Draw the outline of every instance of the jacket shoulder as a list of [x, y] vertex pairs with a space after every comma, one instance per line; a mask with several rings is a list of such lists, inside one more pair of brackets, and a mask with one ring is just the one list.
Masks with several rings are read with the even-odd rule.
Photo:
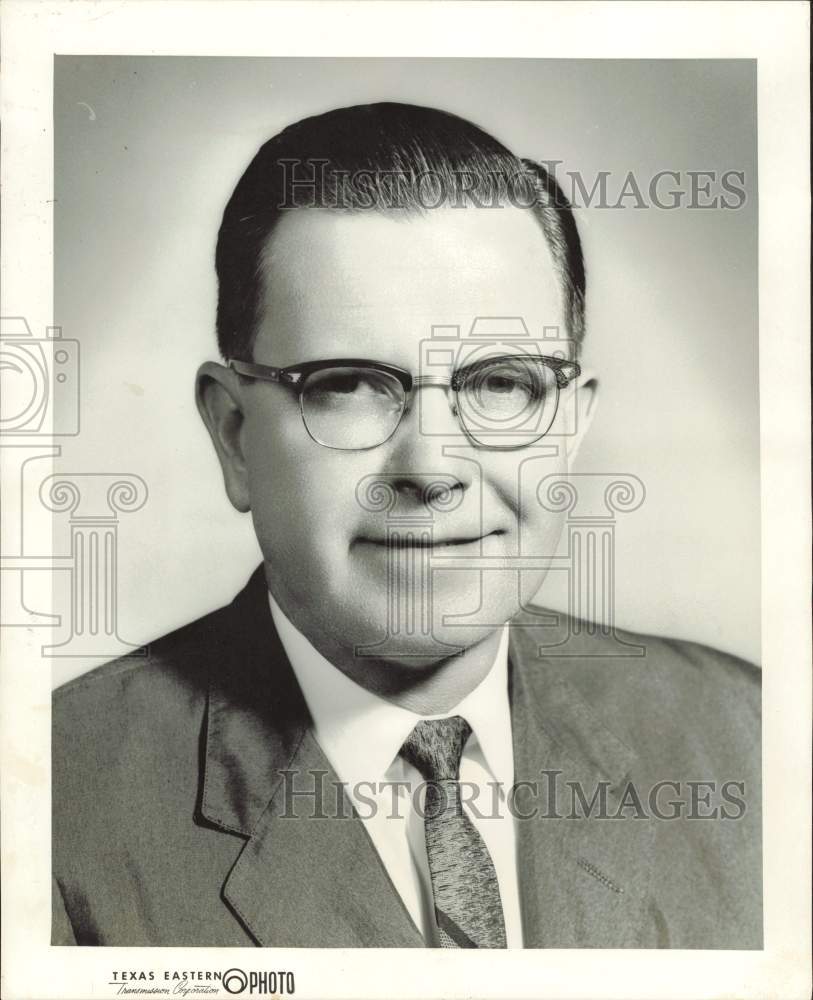
[[532, 605], [529, 610], [521, 612], [511, 622], [520, 635], [530, 639], [533, 648], [520, 640], [524, 654], [535, 653], [537, 658], [567, 659], [576, 664], [605, 668], [610, 660], [656, 665], [678, 672], [679, 678], [696, 682], [698, 673], [713, 674], [719, 681], [760, 685], [761, 671], [758, 665], [719, 649], [694, 641], [618, 628], [609, 629], [588, 621]]
[[230, 606], [225, 606], [180, 627], [127, 654], [110, 661], [62, 684], [53, 692], [55, 705], [68, 705], [71, 701], [105, 696], [106, 691], [144, 680], [154, 681], [159, 674], [176, 675], [179, 680], [183, 672], [180, 668], [193, 657], [206, 656], [222, 636], [224, 625], [228, 624]]
[[229, 644], [230, 610], [227, 606], [174, 630], [128, 655], [109, 662], [65, 683], [53, 692], [52, 714], [52, 753], [55, 768], [74, 767], [79, 757], [119, 756], [118, 749], [132, 742], [167, 741], [182, 717], [202, 715], [212, 660]]
[[[514, 621], [519, 627], [515, 645], [538, 698], [545, 698], [545, 684], [565, 683], [622, 742], [654, 761], [668, 760], [670, 756], [699, 766], [702, 762], [739, 763], [746, 761], [758, 768], [761, 709], [761, 671], [757, 665], [728, 653], [696, 642], [617, 629], [609, 632], [591, 624], [539, 609], [539, 614], [524, 614]], [[556, 627], [535, 627], [535, 623], [551, 617], [557, 619]]]

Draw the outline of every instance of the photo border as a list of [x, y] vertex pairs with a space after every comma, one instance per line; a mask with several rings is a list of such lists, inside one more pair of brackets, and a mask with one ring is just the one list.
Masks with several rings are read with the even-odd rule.
[[53, 324], [53, 58], [55, 54], [290, 56], [460, 56], [544, 58], [757, 58], [758, 66], [760, 400], [761, 404], [764, 883], [765, 948], [761, 951], [552, 950], [473, 953], [379, 949], [274, 949], [271, 963], [267, 950], [208, 948], [51, 948], [50, 847], [50, 676], [41, 666], [39, 639], [22, 628], [2, 635], [2, 725], [3, 995], [10, 998], [114, 996], [107, 984], [112, 970], [148, 968], [289, 969], [296, 973], [296, 997], [441, 997], [807, 997], [810, 993], [811, 638], [810, 633], [809, 137], [808, 8], [801, 3], [388, 3], [222, 3], [191, 0], [32, 3], [8, 0], [3, 8], [3, 315], [24, 315], [36, 335]]

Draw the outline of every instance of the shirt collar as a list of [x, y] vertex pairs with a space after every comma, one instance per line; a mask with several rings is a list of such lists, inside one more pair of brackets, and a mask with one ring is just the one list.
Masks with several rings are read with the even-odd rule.
[[419, 720], [462, 715], [469, 723], [491, 776], [506, 792], [513, 781], [513, 758], [507, 676], [508, 622], [504, 627], [494, 664], [479, 685], [456, 706], [439, 716], [420, 715], [394, 704], [362, 687], [325, 659], [287, 618], [269, 592], [269, 601], [272, 617], [313, 719], [317, 739], [340, 778], [349, 783], [383, 781], [406, 738]]

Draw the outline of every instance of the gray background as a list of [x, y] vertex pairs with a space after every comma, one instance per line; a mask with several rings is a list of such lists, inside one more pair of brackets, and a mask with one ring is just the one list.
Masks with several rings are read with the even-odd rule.
[[[760, 659], [759, 454], [757, 303], [756, 72], [754, 61], [509, 60], [503, 59], [288, 59], [59, 56], [55, 66], [55, 322], [81, 343], [81, 435], [64, 441], [58, 468], [68, 472], [133, 472], [144, 478], [151, 493], [143, 510], [121, 517], [119, 558], [120, 634], [132, 642], [144, 642], [231, 599], [260, 558], [249, 518], [233, 512], [224, 495], [216, 460], [194, 406], [193, 377], [199, 361], [216, 357], [214, 247], [222, 207], [259, 144], [293, 120], [337, 106], [380, 100], [399, 100], [435, 106], [470, 118], [522, 155], [563, 162], [557, 171], [579, 170], [590, 186], [598, 171], [610, 171], [610, 201], [615, 201], [627, 171], [634, 171], [643, 189], [659, 170], [744, 170], [748, 200], [738, 211], [682, 209], [586, 208], [577, 213], [588, 264], [588, 332], [584, 358], [601, 376], [598, 414], [578, 460], [577, 472], [632, 472], [645, 482], [648, 496], [640, 511], [619, 518], [616, 569], [616, 621], [623, 626], [698, 640], [756, 660]], [[538, 599], [556, 608], [568, 605], [558, 574], [553, 574]], [[56, 660], [54, 683], [95, 666], [99, 661]], [[55, 515], [54, 546], [64, 553], [69, 545], [66, 518]], [[66, 574], [58, 574], [57, 598], [67, 612]]]

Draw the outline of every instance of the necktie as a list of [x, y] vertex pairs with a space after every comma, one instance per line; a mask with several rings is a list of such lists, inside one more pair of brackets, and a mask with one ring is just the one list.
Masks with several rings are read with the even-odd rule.
[[457, 715], [451, 718], [418, 722], [401, 749], [401, 755], [418, 770], [427, 782], [424, 812], [426, 847], [433, 891], [436, 917], [442, 946], [450, 948], [505, 948], [506, 940], [501, 899], [494, 865], [482, 838], [462, 808], [459, 778], [460, 757], [471, 730], [465, 719]]

